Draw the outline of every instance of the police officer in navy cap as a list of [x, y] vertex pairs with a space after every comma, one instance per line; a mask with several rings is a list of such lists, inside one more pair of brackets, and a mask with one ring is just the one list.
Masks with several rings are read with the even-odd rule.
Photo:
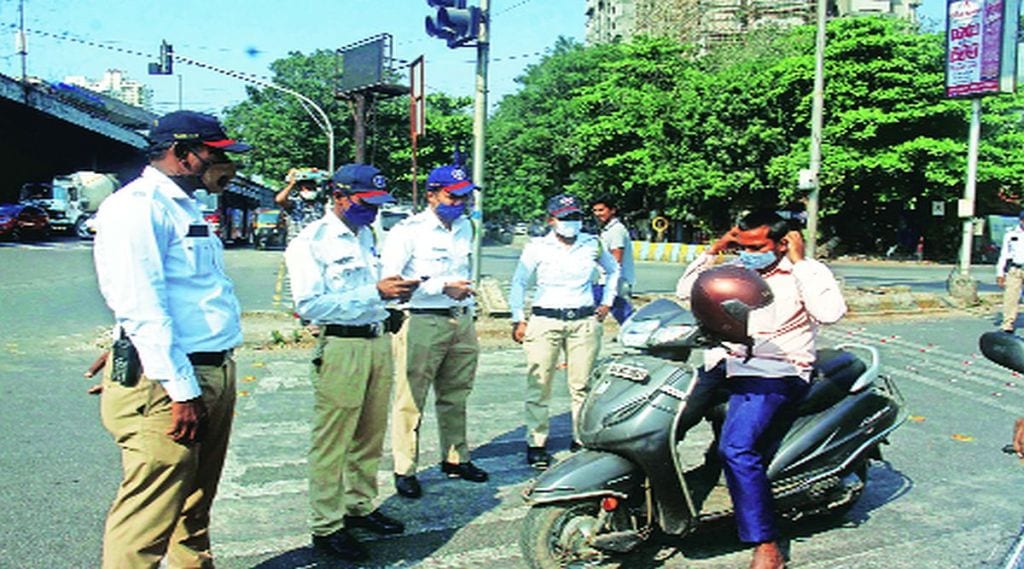
[[1005, 233], [996, 267], [997, 284], [1004, 289], [1003, 300], [1003, 317], [1000, 329], [1011, 334], [1015, 331], [1017, 317], [1019, 310], [1019, 301], [1024, 281], [1024, 209], [1019, 214], [1020, 222]]
[[398, 274], [420, 281], [420, 286], [402, 307], [408, 315], [395, 339], [396, 389], [392, 427], [395, 487], [400, 496], [418, 498], [422, 491], [416, 475], [420, 443], [420, 428], [428, 394], [433, 387], [440, 442], [438, 451], [441, 471], [449, 477], [482, 483], [488, 479], [487, 473], [471, 462], [466, 433], [466, 403], [474, 381], [480, 351], [474, 322], [474, 292], [471, 274], [474, 229], [471, 221], [464, 214], [475, 187], [460, 164], [437, 167], [429, 173], [426, 186], [427, 209], [402, 221], [390, 230], [382, 254], [384, 274]]
[[321, 219], [306, 226], [288, 246], [285, 255], [297, 314], [321, 328], [315, 353], [314, 420], [309, 458], [312, 543], [318, 552], [342, 560], [359, 561], [368, 558], [367, 550], [347, 530], [358, 527], [379, 534], [401, 534], [405, 525], [374, 508], [377, 493], [377, 472], [383, 446], [393, 374], [391, 346], [392, 329], [387, 326], [386, 300], [407, 300], [420, 282], [394, 274], [383, 278], [371, 227], [380, 205], [394, 201], [383, 175], [372, 165], [350, 164], [341, 167], [332, 178], [332, 206]]
[[149, 163], [138, 178], [104, 201], [98, 212], [94, 258], [100, 289], [116, 320], [114, 363], [106, 365], [102, 385], [101, 420], [122, 451], [123, 479], [106, 519], [101, 567], [110, 569], [156, 567], [164, 560], [170, 567], [213, 567], [209, 530], [211, 508], [226, 454], [235, 401], [235, 369], [231, 350], [242, 341], [239, 303], [223, 267], [223, 248], [193, 197], [196, 191], [222, 192], [236, 172], [229, 154], [247, 151], [250, 147], [227, 136], [216, 117], [191, 111], [175, 111], [156, 120], [150, 130]]

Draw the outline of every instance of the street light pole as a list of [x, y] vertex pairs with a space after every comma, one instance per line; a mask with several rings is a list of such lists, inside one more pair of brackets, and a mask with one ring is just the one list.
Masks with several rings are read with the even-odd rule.
[[810, 159], [809, 167], [812, 187], [807, 202], [807, 221], [806, 252], [809, 257], [815, 257], [818, 228], [821, 152], [823, 124], [824, 92], [824, 55], [826, 40], [827, 0], [817, 0], [817, 28], [815, 54], [815, 73], [812, 100]]

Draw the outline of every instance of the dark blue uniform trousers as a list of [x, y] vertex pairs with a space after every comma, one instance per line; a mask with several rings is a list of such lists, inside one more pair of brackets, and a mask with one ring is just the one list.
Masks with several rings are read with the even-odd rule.
[[726, 379], [724, 362], [710, 370], [700, 372], [700, 392], [724, 388], [728, 393], [728, 409], [719, 440], [719, 454], [722, 460], [728, 488], [734, 507], [740, 541], [751, 543], [773, 542], [778, 536], [770, 484], [767, 478], [767, 468], [789, 424], [793, 420], [792, 410], [807, 392], [809, 384], [796, 376], [777, 378], [747, 377], [736, 376]]

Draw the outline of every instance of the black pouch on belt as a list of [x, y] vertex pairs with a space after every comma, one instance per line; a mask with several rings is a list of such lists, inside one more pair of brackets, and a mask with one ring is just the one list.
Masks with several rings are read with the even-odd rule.
[[132, 387], [137, 384], [142, 372], [141, 362], [136, 349], [122, 329], [119, 338], [114, 341], [111, 350], [112, 380], [126, 387]]
[[388, 313], [388, 316], [385, 321], [385, 329], [387, 332], [396, 333], [400, 330], [405, 318], [404, 312], [396, 309], [387, 309]]

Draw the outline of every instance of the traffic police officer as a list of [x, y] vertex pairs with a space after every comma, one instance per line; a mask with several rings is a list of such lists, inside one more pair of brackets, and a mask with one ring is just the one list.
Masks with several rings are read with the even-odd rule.
[[1015, 323], [1019, 309], [1019, 301], [1024, 281], [1024, 210], [1019, 213], [1020, 223], [1007, 231], [1004, 236], [999, 258], [996, 265], [996, 276], [997, 284], [1004, 289], [1003, 298], [1003, 319], [1001, 325], [1002, 330], [1009, 333], [1013, 333], [1015, 329]]
[[[98, 212], [94, 258], [100, 290], [116, 319], [114, 361], [105, 366], [101, 403], [102, 422], [122, 451], [123, 479], [105, 524], [102, 566], [109, 569], [157, 567], [165, 556], [169, 567], [213, 567], [209, 533], [210, 508], [217, 488], [227, 448], [235, 400], [235, 369], [230, 350], [242, 341], [239, 303], [223, 266], [223, 248], [192, 197], [197, 190], [222, 192], [236, 171], [226, 152], [246, 152], [251, 147], [228, 138], [215, 117], [190, 111], [176, 111], [157, 119], [150, 130], [149, 164], [141, 176], [104, 201]], [[132, 369], [128, 362], [141, 362], [141, 376]]]
[[319, 220], [305, 227], [288, 246], [285, 254], [296, 310], [300, 317], [320, 326], [314, 382], [314, 421], [309, 459], [312, 544], [316, 550], [337, 558], [359, 561], [368, 558], [366, 550], [345, 528], [362, 528], [382, 535], [403, 533], [404, 525], [374, 509], [378, 465], [382, 450], [392, 378], [391, 335], [385, 329], [387, 314], [385, 299], [407, 299], [418, 283], [395, 275], [382, 279], [371, 224], [376, 217], [378, 205], [394, 201], [379, 170], [367, 164], [347, 164], [333, 174], [333, 207]]
[[[552, 229], [546, 236], [532, 239], [523, 250], [512, 279], [509, 301], [513, 320], [513, 339], [524, 345], [528, 365], [526, 402], [527, 462], [536, 468], [546, 468], [551, 461], [546, 449], [551, 382], [561, 351], [565, 351], [573, 428], [573, 449], [577, 446], [576, 437], [578, 414], [587, 392], [587, 383], [600, 348], [603, 321], [613, 304], [620, 276], [620, 266], [595, 235], [580, 232], [583, 215], [578, 197], [561, 193], [547, 202], [548, 222]], [[604, 270], [606, 277], [603, 299], [595, 309], [592, 293], [592, 277], [597, 264]], [[536, 286], [530, 320], [525, 320], [524, 299], [528, 280], [536, 273]]]
[[488, 480], [487, 473], [471, 463], [466, 433], [466, 401], [472, 389], [479, 353], [479, 346], [474, 323], [471, 272], [473, 223], [462, 214], [475, 187], [460, 165], [435, 168], [427, 178], [427, 209], [401, 222], [390, 230], [381, 256], [384, 274], [398, 274], [423, 281], [405, 307], [408, 315], [394, 342], [396, 381], [392, 433], [396, 489], [401, 496], [417, 499], [422, 493], [416, 476], [421, 420], [429, 389], [433, 386], [439, 431], [441, 470], [450, 477], [479, 482]]

